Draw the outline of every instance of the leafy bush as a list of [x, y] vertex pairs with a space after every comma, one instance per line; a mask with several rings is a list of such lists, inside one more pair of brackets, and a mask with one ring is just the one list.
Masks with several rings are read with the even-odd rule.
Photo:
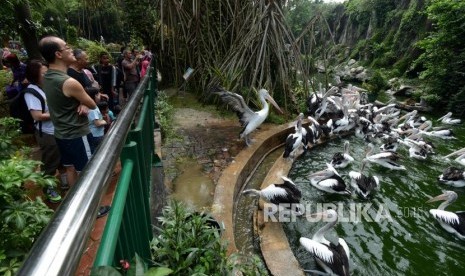
[[40, 187], [51, 186], [56, 186], [55, 178], [48, 176], [44, 176], [42, 172], [37, 172], [37, 168], [40, 162], [27, 159], [27, 149], [19, 146], [17, 142], [19, 135], [19, 125], [17, 119], [9, 118], [0, 118], [0, 125], [0, 229], [0, 274], [5, 275], [13, 275], [19, 267], [38, 236], [42, 230], [47, 224], [53, 212], [53, 211], [47, 207], [39, 197], [34, 200], [30, 199], [24, 186], [27, 183], [34, 183]]
[[163, 139], [174, 137], [175, 135], [173, 127], [173, 107], [169, 104], [168, 100], [168, 96], [162, 91], [158, 91], [158, 95], [155, 102], [155, 112], [159, 122], [162, 136]]
[[209, 225], [208, 216], [196, 213], [189, 212], [182, 204], [173, 201], [163, 209], [163, 217], [159, 218], [162, 228], [158, 229], [159, 235], [153, 239], [151, 246], [153, 263], [158, 267], [166, 267], [173, 269], [173, 273], [177, 275], [226, 275], [228, 270], [226, 251], [226, 246], [221, 242], [219, 230]]
[[109, 54], [108, 50], [99, 43], [94, 41], [86, 40], [88, 39], [79, 38], [78, 41], [78, 47], [86, 51], [88, 58], [89, 64], [94, 64], [99, 63], [100, 54], [101, 52], [105, 52]]

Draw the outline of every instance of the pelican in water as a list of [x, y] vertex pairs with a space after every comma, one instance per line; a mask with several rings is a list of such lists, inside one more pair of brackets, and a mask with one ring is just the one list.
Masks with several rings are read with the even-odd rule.
[[[300, 113], [297, 120], [296, 131], [297, 132], [289, 134], [287, 138], [286, 137], [285, 147], [283, 155], [284, 159], [289, 157], [294, 158], [296, 154], [297, 149], [303, 144], [304, 148], [306, 148], [306, 141], [304, 137], [302, 124], [302, 120], [305, 114], [301, 113]], [[307, 134], [306, 130], [304, 134]]]
[[373, 144], [369, 143], [367, 148], [366, 151], [366, 155], [365, 159], [369, 161], [370, 162], [375, 163], [384, 167], [395, 170], [407, 170], [404, 166], [397, 163], [395, 162], [400, 159], [399, 155], [395, 152], [389, 151], [385, 151], [372, 155], [372, 152], [374, 148]]
[[[349, 276], [349, 263], [350, 253], [349, 248], [344, 239], [338, 237], [338, 244], [333, 243], [326, 239], [325, 236], [326, 232], [334, 227], [338, 221], [337, 212], [331, 208], [321, 213], [313, 214], [310, 216], [314, 217], [318, 216], [323, 218], [323, 220], [329, 222], [316, 232], [311, 239], [302, 236], [299, 240], [300, 244], [314, 257], [318, 265], [323, 268], [324, 271], [330, 275]], [[307, 272], [313, 272], [312, 270]]]
[[417, 134], [415, 133], [418, 132], [423, 135], [437, 137], [443, 139], [456, 139], [454, 136], [454, 132], [450, 129], [437, 129], [433, 128], [433, 130], [429, 131], [428, 130], [433, 127], [432, 126], [432, 122], [428, 120], [429, 121], [424, 122], [419, 128], [414, 130], [413, 134]]
[[352, 193], [348, 190], [345, 182], [331, 164], [327, 163], [327, 169], [311, 174], [309, 178], [312, 185], [318, 189], [329, 193], [333, 193], [349, 195]]
[[461, 149], [456, 151], [444, 157], [444, 158], [448, 158], [454, 156], [454, 155], [458, 155], [459, 156], [455, 158], [455, 161], [459, 163], [464, 166], [465, 166], [465, 148], [463, 148]]
[[463, 169], [461, 169], [454, 167], [447, 167], [443, 172], [438, 178], [438, 181], [441, 183], [453, 186], [454, 187], [464, 187], [465, 185], [465, 173]]
[[[247, 189], [242, 192], [243, 195], [253, 196], [257, 196], [265, 201], [276, 205], [285, 204], [299, 204], [302, 196], [301, 192], [292, 180], [284, 176], [280, 176], [284, 182], [281, 184], [272, 184], [261, 190], [253, 189]], [[301, 214], [302, 212], [297, 205], [295, 212]]]
[[372, 191], [378, 187], [379, 187], [379, 180], [377, 176], [365, 175], [363, 173], [365, 167], [367, 162], [366, 160], [363, 160], [359, 172], [355, 171], [351, 171], [349, 172], [349, 176], [351, 179], [351, 186], [354, 188], [355, 192], [362, 196], [362, 197], [366, 199], [371, 192]]
[[245, 102], [242, 96], [238, 94], [227, 91], [222, 88], [219, 88], [220, 91], [213, 92], [218, 95], [219, 95], [222, 101], [226, 104], [230, 106], [236, 113], [239, 118], [241, 125], [243, 129], [240, 134], [240, 138], [245, 140], [245, 142], [249, 147], [251, 144], [251, 140], [249, 135], [264, 122], [267, 117], [269, 113], [269, 106], [266, 100], [267, 100], [281, 113], [283, 113], [279, 106], [277, 104], [266, 89], [260, 89], [258, 92], [260, 101], [263, 107], [263, 109], [255, 112], [248, 107]]
[[342, 152], [337, 152], [334, 154], [330, 163], [334, 168], [344, 168], [354, 161], [354, 158], [350, 155], [349, 150], [350, 152], [350, 142], [345, 140], [344, 145], [344, 151]]
[[460, 121], [462, 120], [458, 119], [451, 118], [452, 114], [452, 112], [448, 112], [447, 114], [437, 120], [440, 121], [444, 124], [454, 125], [459, 124], [462, 122]]
[[437, 209], [430, 209], [429, 211], [444, 229], [450, 233], [454, 234], [461, 239], [465, 239], [465, 212], [461, 211], [455, 212], [445, 211], [445, 208], [457, 199], [457, 194], [452, 191], [445, 191], [444, 193], [429, 200], [426, 202], [429, 203], [434, 202], [442, 200], [443, 201]]

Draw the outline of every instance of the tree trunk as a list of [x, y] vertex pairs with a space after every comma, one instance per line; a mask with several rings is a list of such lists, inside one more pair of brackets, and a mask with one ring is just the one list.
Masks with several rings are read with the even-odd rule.
[[28, 59], [40, 59], [41, 55], [38, 49], [38, 43], [36, 31], [33, 24], [29, 5], [29, 1], [15, 1], [14, 8], [16, 21], [18, 22], [18, 26], [17, 30], [23, 40], [24, 46], [28, 54]]

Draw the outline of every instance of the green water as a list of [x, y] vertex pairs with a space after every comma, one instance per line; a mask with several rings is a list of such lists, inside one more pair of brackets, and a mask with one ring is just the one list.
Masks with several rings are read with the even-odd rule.
[[[351, 204], [373, 204], [368, 213], [373, 221], [381, 208], [385, 208], [381, 215], [389, 214], [392, 220], [386, 218], [371, 222], [362, 217], [360, 222], [347, 221], [338, 223], [334, 229], [328, 232], [327, 238], [332, 241], [336, 241], [338, 236], [345, 239], [350, 249], [350, 270], [352, 275], [465, 275], [465, 241], [457, 238], [444, 230], [430, 214], [427, 210], [437, 208], [441, 202], [426, 203], [429, 197], [441, 194], [443, 190], [452, 190], [458, 193], [458, 199], [445, 210], [454, 211], [465, 210], [465, 188], [455, 188], [438, 183], [437, 178], [445, 168], [451, 165], [460, 167], [459, 163], [441, 157], [465, 146], [465, 130], [458, 127], [452, 127], [456, 132], [457, 140], [445, 140], [438, 138], [426, 138], [432, 141], [436, 147], [436, 155], [432, 155], [425, 161], [410, 159], [406, 147], [399, 146], [398, 152], [403, 158], [401, 162], [407, 169], [406, 171], [393, 171], [374, 164], [368, 164], [364, 171], [378, 176], [380, 180], [380, 188], [365, 201], [354, 195], [350, 196], [327, 194], [310, 185], [308, 174], [324, 169], [334, 153], [343, 150], [343, 141], [347, 139], [351, 144], [351, 154], [356, 160], [352, 165], [338, 171], [347, 183], [351, 183], [348, 174], [350, 170], [359, 170], [364, 154], [365, 142], [354, 136], [334, 140], [313, 149], [305, 156], [301, 156], [294, 163], [289, 175], [303, 192], [303, 204], [310, 203], [315, 212], [317, 203], [327, 203], [342, 204], [344, 213], [348, 213]], [[304, 269], [319, 269], [314, 260], [299, 244], [299, 237], [311, 237], [325, 222], [310, 222], [300, 217], [296, 222], [283, 223], [286, 232], [294, 254]]]

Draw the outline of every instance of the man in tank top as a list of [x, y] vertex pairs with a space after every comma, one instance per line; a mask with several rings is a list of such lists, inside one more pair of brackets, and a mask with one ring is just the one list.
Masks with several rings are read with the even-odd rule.
[[[95, 102], [86, 92], [81, 84], [75, 79], [67, 75], [67, 69], [76, 59], [71, 48], [65, 41], [58, 37], [52, 36], [48, 36], [41, 39], [39, 43], [39, 49], [43, 57], [49, 64], [49, 69], [44, 77], [43, 89], [47, 97], [47, 103], [49, 107], [50, 117], [55, 128], [55, 136], [62, 158], [62, 163], [65, 167], [67, 171], [69, 184], [72, 185], [76, 182], [78, 175], [84, 168], [91, 156], [91, 152], [89, 142], [91, 135], [87, 117], [89, 110], [97, 107]], [[109, 210], [108, 206], [101, 206], [99, 210], [99, 216], [105, 215]]]

